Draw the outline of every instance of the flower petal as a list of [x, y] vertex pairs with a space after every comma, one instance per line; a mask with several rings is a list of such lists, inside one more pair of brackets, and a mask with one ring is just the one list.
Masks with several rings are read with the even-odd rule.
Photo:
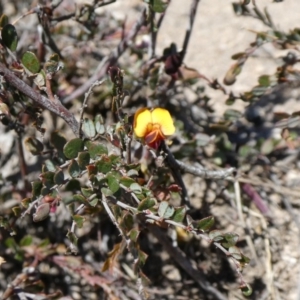
[[134, 131], [135, 135], [140, 138], [144, 137], [147, 133], [149, 124], [152, 124], [152, 119], [150, 110], [146, 108], [141, 108], [137, 110], [134, 116], [134, 125], [133, 123]]
[[168, 110], [161, 108], [155, 108], [152, 112], [152, 123], [155, 124], [160, 124], [161, 132], [162, 132], [164, 136], [169, 136], [173, 134], [174, 134], [175, 130], [174, 124], [171, 116]]

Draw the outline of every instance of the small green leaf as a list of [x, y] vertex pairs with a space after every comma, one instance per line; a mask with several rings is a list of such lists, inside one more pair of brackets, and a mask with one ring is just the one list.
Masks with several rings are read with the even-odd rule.
[[140, 202], [138, 206], [138, 211], [142, 211], [152, 208], [156, 203], [153, 199], [149, 198], [146, 198]]
[[67, 236], [66, 234], [67, 238], [71, 241], [70, 242], [76, 246], [77, 246], [78, 239], [77, 237], [73, 232], [69, 231], [68, 230]]
[[44, 147], [42, 143], [40, 141], [33, 137], [29, 137], [25, 139], [24, 142], [26, 149], [33, 155], [38, 155], [42, 152]]
[[39, 249], [40, 248], [44, 248], [48, 246], [49, 244], [50, 246], [50, 242], [48, 238], [47, 238], [43, 240], [38, 244]]
[[82, 127], [83, 131], [88, 138], [93, 138], [96, 134], [96, 130], [94, 124], [95, 123], [91, 120], [87, 118], [86, 117], [83, 121], [83, 125]]
[[46, 196], [50, 193], [50, 189], [54, 184], [54, 182], [52, 186], [52, 184], [48, 184], [47, 186], [43, 186], [42, 191], [41, 189], [41, 194], [42, 196]]
[[252, 89], [252, 94], [257, 97], [264, 95], [267, 92], [268, 88], [269, 87], [261, 86], [257, 86]]
[[133, 169], [132, 169], [128, 171], [127, 174], [129, 177], [138, 176], [139, 174], [139, 172], [137, 170]]
[[21, 60], [23, 65], [30, 71], [30, 72], [35, 74], [39, 72], [40, 68], [40, 63], [38, 59], [35, 54], [29, 51], [28, 51], [24, 53]]
[[217, 230], [212, 230], [214, 231], [210, 231], [209, 234], [209, 238], [216, 242], [220, 242], [220, 241], [224, 240], [223, 234], [224, 235], [221, 231]]
[[108, 154], [108, 150], [106, 145], [97, 142], [87, 141], [86, 140], [85, 144], [92, 159], [96, 159], [98, 157], [96, 156], [106, 155]]
[[78, 157], [78, 163], [79, 167], [83, 170], [85, 170], [87, 165], [90, 163], [90, 154], [87, 152], [79, 152]]
[[107, 183], [108, 187], [112, 192], [113, 193], [117, 192], [119, 189], [120, 188], [118, 179], [113, 175], [109, 174], [106, 177], [108, 181]]
[[238, 260], [242, 259], [242, 256], [241, 252], [238, 247], [234, 246], [233, 246], [229, 248], [228, 251], [234, 259]]
[[230, 97], [226, 99], [225, 104], [229, 106], [233, 105], [235, 103], [236, 99], [235, 97]]
[[99, 200], [96, 196], [95, 198], [93, 198], [90, 200], [89, 201], [90, 206], [94, 207], [98, 204]]
[[121, 177], [119, 181], [120, 183], [121, 184], [129, 188], [131, 184], [135, 183], [136, 181], [133, 179], [129, 177], [124, 177], [126, 176], [122, 177]]
[[19, 244], [21, 247], [26, 246], [30, 246], [32, 244], [33, 240], [32, 236], [31, 235], [27, 235], [25, 236], [21, 239], [21, 240]]
[[79, 181], [75, 179], [70, 179], [72, 180], [69, 180], [65, 187], [66, 191], [72, 191], [70, 192], [80, 191], [81, 188], [80, 183]]
[[242, 253], [241, 254], [241, 259], [239, 259], [240, 266], [243, 267], [248, 264], [249, 264], [250, 260], [250, 258], [249, 258]]
[[69, 173], [72, 178], [75, 178], [79, 176], [81, 172], [81, 170], [76, 160], [72, 160], [72, 161], [69, 166], [68, 169], [68, 171]]
[[97, 133], [101, 134], [101, 135], [105, 133], [105, 128], [103, 119], [101, 115], [97, 115], [95, 118], [95, 128], [97, 132]]
[[161, 0], [153, 0], [153, 4], [152, 8], [154, 12], [161, 13], [163, 13], [165, 10], [167, 6], [167, 4], [166, 4]]
[[166, 219], [171, 217], [174, 214], [175, 210], [172, 206], [171, 207], [167, 201], [162, 201], [159, 205], [158, 211], [158, 215], [162, 218]]
[[241, 53], [237, 53], [231, 56], [231, 59], [236, 60], [240, 59], [246, 56], [247, 55], [243, 52], [239, 52]]
[[82, 228], [83, 226], [83, 222], [84, 224], [85, 218], [83, 216], [79, 215], [73, 215], [73, 219], [75, 222], [78, 228]]
[[97, 160], [96, 166], [98, 170], [98, 172], [105, 174], [111, 171], [112, 167], [112, 163], [109, 157], [105, 155], [104, 154], [98, 162]]
[[56, 172], [56, 168], [53, 162], [49, 159], [48, 158], [45, 162], [46, 169], [47, 171]]
[[175, 208], [175, 212], [172, 217], [171, 219], [176, 222], [180, 223], [183, 222], [184, 219], [186, 214], [187, 210], [185, 206], [180, 206], [182, 207], [177, 207]]
[[83, 150], [84, 146], [84, 144], [83, 140], [79, 138], [75, 138], [66, 143], [64, 147], [63, 148], [63, 152], [65, 156], [69, 159], [72, 159], [77, 157], [79, 152]]
[[59, 55], [57, 53], [53, 53], [53, 55], [52, 53], [49, 59], [49, 60], [57, 62], [59, 62], [60, 58], [59, 60]]
[[58, 150], [63, 151], [63, 149], [65, 145], [67, 142], [66, 138], [58, 131], [54, 131], [53, 133], [52, 131], [50, 138], [50, 142], [53, 146], [55, 148]]
[[54, 183], [60, 185], [64, 183], [64, 174], [62, 170], [60, 170], [56, 172], [54, 176]]
[[129, 188], [130, 188], [131, 191], [137, 194], [140, 194], [142, 192], [142, 188], [141, 187], [138, 183], [135, 182], [131, 184]]
[[240, 111], [233, 109], [227, 109], [224, 113], [224, 119], [227, 121], [235, 121], [241, 118], [242, 117], [242, 113]]
[[112, 164], [116, 165], [116, 164], [120, 163], [121, 160], [120, 155], [116, 154], [110, 154], [109, 157], [112, 163]]
[[74, 194], [73, 196], [73, 200], [76, 202], [83, 203], [83, 204], [87, 203], [86, 198], [80, 194]]
[[138, 262], [140, 266], [143, 266], [145, 263], [147, 259], [148, 255], [144, 252], [140, 250], [138, 250]]
[[84, 197], [90, 197], [94, 192], [92, 188], [81, 188], [81, 191]]
[[11, 50], [11, 51], [15, 51], [17, 47], [18, 42], [18, 38], [16, 30], [14, 26], [10, 24], [6, 24], [2, 29], [1, 36], [2, 34], [2, 40], [5, 46]]
[[236, 78], [241, 72], [243, 64], [242, 64], [239, 62], [236, 63], [230, 67], [230, 68], [227, 72], [225, 76], [223, 81], [225, 85], [232, 85], [236, 80]]
[[239, 238], [239, 236], [235, 233], [225, 233], [223, 236], [226, 241], [227, 242], [222, 242], [222, 244], [225, 248], [229, 248], [235, 245], [237, 242]]
[[248, 284], [246, 284], [240, 287], [240, 288], [244, 296], [249, 297], [247, 296], [251, 296], [253, 291], [250, 285]]
[[32, 198], [35, 199], [40, 196], [42, 187], [43, 187], [43, 183], [40, 181], [35, 181], [33, 182], [32, 183]]
[[0, 18], [0, 27], [1, 29], [6, 25], [8, 24], [8, 17], [4, 14], [2, 14]]
[[50, 204], [48, 203], [44, 203], [40, 205], [39, 205], [36, 210], [34, 214], [33, 215], [33, 220], [34, 222], [38, 222], [42, 221], [47, 218], [50, 212]]
[[140, 231], [134, 228], [133, 229], [132, 228], [128, 234], [129, 237], [131, 241], [133, 241], [135, 244], [137, 241], [138, 237], [140, 233]]
[[103, 193], [106, 197], [114, 195], [113, 194], [113, 192], [109, 189], [104, 187], [102, 188], [101, 189], [102, 195]]
[[54, 183], [54, 177], [55, 173], [53, 172], [52, 172], [49, 171], [45, 172], [41, 174], [40, 175], [41, 181], [42, 181], [44, 185], [53, 185]]
[[120, 223], [121, 228], [126, 232], [127, 232], [133, 229], [134, 225], [134, 219], [131, 213], [127, 212], [125, 212], [122, 217], [122, 219]]
[[16, 250], [18, 247], [18, 246], [14, 238], [9, 237], [9, 239], [8, 237], [5, 241], [5, 246], [8, 248]]
[[270, 76], [266, 75], [263, 75], [259, 77], [258, 81], [260, 86], [269, 87], [271, 82], [270, 81]]
[[213, 226], [214, 222], [214, 218], [213, 216], [209, 216], [209, 217], [204, 218], [198, 221], [194, 221], [193, 224], [194, 228], [204, 231], [206, 231], [208, 230]]

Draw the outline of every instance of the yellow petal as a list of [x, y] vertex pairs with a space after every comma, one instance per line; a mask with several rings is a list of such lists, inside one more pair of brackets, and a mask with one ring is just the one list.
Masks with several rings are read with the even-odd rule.
[[172, 118], [168, 110], [161, 108], [155, 108], [152, 112], [152, 120], [153, 124], [160, 124], [160, 128], [162, 133], [166, 136], [170, 136], [170, 135], [174, 134], [175, 130], [176, 130], [174, 126]]
[[144, 137], [147, 133], [149, 123], [150, 124], [152, 124], [152, 119], [150, 110], [146, 108], [141, 108], [137, 110], [134, 116], [134, 132], [136, 136], [140, 138]]

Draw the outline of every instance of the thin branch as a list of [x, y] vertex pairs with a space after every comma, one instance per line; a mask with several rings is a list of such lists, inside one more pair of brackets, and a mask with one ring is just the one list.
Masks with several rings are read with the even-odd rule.
[[121, 228], [118, 223], [107, 202], [107, 198], [102, 192], [102, 202], [103, 206], [112, 222], [117, 228], [120, 233], [120, 234], [124, 239], [126, 242], [128, 248], [129, 246], [130, 241], [126, 236], [126, 235]]
[[35, 205], [39, 203], [38, 202], [42, 200], [43, 196], [39, 196], [37, 199], [30, 203], [27, 209], [22, 213], [21, 218], [24, 218], [26, 214], [29, 214]]
[[194, 25], [195, 17], [198, 5], [200, 1], [201, 0], [193, 0], [193, 3], [192, 1], [189, 17], [189, 22], [185, 37], [183, 44], [181, 60], [182, 62], [186, 54], [188, 45], [190, 39], [193, 26]]
[[101, 79], [106, 75], [108, 68], [116, 63], [121, 55], [124, 53], [128, 46], [136, 36], [139, 31], [144, 24], [146, 20], [146, 11], [144, 8], [140, 16], [140, 17], [131, 29], [124, 39], [122, 39], [118, 46], [107, 56], [103, 59], [97, 68], [93, 76], [88, 79], [84, 84], [77, 89], [70, 95], [63, 99], [62, 103], [69, 103], [74, 99], [79, 97], [88, 90], [91, 85], [94, 82]]
[[294, 198], [299, 198], [300, 190], [296, 188], [292, 189], [290, 187], [286, 187], [279, 184], [281, 183], [276, 184], [270, 181], [269, 182], [265, 182], [263, 181], [259, 178], [252, 179], [244, 177], [239, 177], [235, 178], [231, 177], [227, 177], [226, 180], [233, 182], [236, 180], [242, 183], [248, 183], [255, 186], [258, 186], [272, 189], [278, 193], [287, 196], [296, 197]]
[[17, 77], [13, 72], [8, 69], [0, 62], [0, 74], [6, 79], [7, 83], [11, 85], [31, 99], [39, 105], [44, 108], [52, 112], [56, 115], [60, 117], [65, 120], [65, 121], [70, 127], [75, 135], [78, 136], [79, 134], [79, 124], [75, 118], [74, 114], [73, 114], [62, 105], [60, 101], [57, 100], [53, 102], [46, 97], [41, 95], [38, 91], [36, 91], [28, 85], [22, 80]]
[[[158, 31], [166, 14], [166, 11], [171, 1], [168, 1], [164, 10], [160, 15], [158, 20], [156, 24], [155, 23], [155, 12], [151, 7], [151, 6], [149, 8], [149, 18], [148, 18], [150, 21], [150, 38], [148, 52], [149, 59], [151, 59], [155, 57], [156, 56], [155, 52], [156, 50], [156, 46]], [[149, 5], [153, 5], [153, 0], [152, 0], [151, 4]]]
[[34, 259], [30, 266], [26, 267], [23, 268], [22, 273], [18, 274], [8, 285], [6, 289], [3, 293], [1, 299], [1, 300], [5, 300], [11, 298], [9, 297], [13, 296], [15, 289], [18, 287], [30, 277], [34, 272], [36, 267], [37, 267], [38, 261], [37, 259]]
[[211, 179], [224, 179], [232, 175], [232, 174], [235, 170], [235, 168], [231, 168], [219, 170], [210, 170], [202, 168], [191, 166], [189, 166], [182, 162], [178, 160], [176, 160], [176, 163], [179, 168], [183, 171], [194, 175], [202, 178]]
[[245, 232], [246, 236], [246, 241], [251, 252], [256, 262], [258, 262], [258, 257], [253, 242], [249, 233], [249, 229], [245, 222], [243, 214], [241, 196], [240, 183], [237, 181], [235, 181], [234, 184], [235, 195], [237, 208], [237, 211], [240, 222]]
[[166, 160], [171, 170], [174, 179], [181, 188], [182, 189], [181, 193], [182, 203], [183, 203], [188, 206], [190, 205], [190, 202], [187, 190], [185, 184], [183, 180], [179, 169], [179, 165], [177, 161], [174, 157], [168, 146], [167, 146], [164, 141], [162, 144], [162, 149], [167, 155]]

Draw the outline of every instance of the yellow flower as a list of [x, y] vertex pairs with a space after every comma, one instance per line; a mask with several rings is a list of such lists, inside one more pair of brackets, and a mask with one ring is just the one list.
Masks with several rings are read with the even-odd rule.
[[175, 130], [174, 124], [170, 114], [166, 109], [160, 108], [156, 108], [151, 111], [146, 108], [141, 108], [135, 113], [133, 126], [135, 135], [139, 138], [142, 138], [146, 144], [153, 148], [157, 149], [161, 141], [174, 134]]

